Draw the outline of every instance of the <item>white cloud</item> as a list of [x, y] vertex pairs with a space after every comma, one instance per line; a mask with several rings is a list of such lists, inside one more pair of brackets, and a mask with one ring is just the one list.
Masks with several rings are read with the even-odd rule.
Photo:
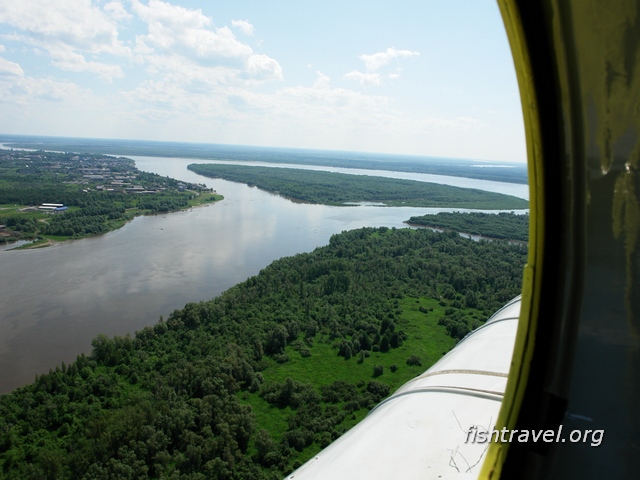
[[368, 72], [365, 73], [354, 70], [344, 75], [345, 80], [346, 79], [358, 81], [362, 86], [379, 86], [382, 84], [382, 80], [380, 74], [376, 73]]
[[[93, 72], [108, 80], [121, 75], [121, 69], [113, 64], [95, 61], [88, 61], [84, 58], [85, 54], [97, 55], [104, 54], [120, 57], [126, 57], [130, 54], [129, 49], [119, 41], [117, 25], [113, 19], [89, 0], [32, 0], [24, 2], [0, 2], [0, 22], [11, 26], [22, 32], [3, 36], [8, 40], [19, 41], [48, 53], [54, 65], [64, 69]], [[112, 2], [108, 5], [112, 12], [117, 11], [116, 2]]]
[[255, 78], [272, 79], [282, 79], [282, 71], [281, 67], [277, 61], [265, 55], [253, 54], [247, 61], [247, 71], [251, 77]]
[[266, 55], [255, 54], [251, 47], [239, 41], [228, 27], [215, 28], [212, 21], [199, 10], [192, 10], [157, 0], [150, 0], [147, 6], [138, 0], [132, 0], [133, 11], [147, 24], [148, 34], [136, 36], [136, 51], [138, 61], [146, 64], [156, 72], [171, 76], [177, 76], [187, 80], [193, 76], [200, 77], [202, 72], [193, 74], [184, 71], [190, 66], [196, 70], [203, 68], [210, 70], [210, 84], [220, 81], [228, 82], [265, 81], [282, 80], [282, 69], [276, 60]]
[[99, 62], [87, 61], [84, 56], [70, 49], [59, 48], [52, 57], [52, 65], [67, 71], [86, 72], [91, 72], [97, 74], [105, 80], [110, 82], [115, 78], [122, 78], [124, 74], [120, 66], [116, 65]]
[[421, 55], [417, 52], [408, 50], [398, 50], [394, 48], [387, 48], [386, 52], [380, 52], [369, 55], [365, 54], [358, 56], [365, 64], [365, 68], [369, 71], [374, 71], [385, 65], [389, 64], [394, 58], [408, 58]]
[[246, 35], [252, 36], [254, 33], [254, 26], [250, 23], [248, 21], [242, 20], [232, 20], [232, 26], [237, 28], [243, 33]]
[[249, 57], [252, 53], [251, 48], [238, 41], [228, 27], [213, 29], [208, 28], [213, 22], [199, 10], [189, 10], [180, 6], [176, 6], [157, 0], [151, 0], [146, 7], [138, 1], [134, 0], [134, 9], [139, 16], [148, 26], [148, 35], [142, 35], [137, 38], [139, 44], [145, 45], [158, 52], [179, 53], [186, 56], [204, 63], [208, 61], [220, 62], [226, 59]]
[[389, 98], [382, 96], [365, 95], [345, 88], [334, 88], [330, 86], [328, 77], [321, 74], [319, 78], [315, 81], [312, 87], [299, 86], [286, 88], [278, 91], [273, 100], [272, 111], [274, 115], [279, 114], [289, 116], [295, 116], [306, 122], [336, 122], [340, 123], [361, 122], [368, 123], [374, 117], [384, 112], [389, 105]]
[[131, 104], [130, 112], [143, 122], [145, 117], [150, 119], [177, 118], [189, 116], [191, 122], [213, 125], [218, 129], [227, 128], [232, 124], [243, 125], [242, 131], [252, 131], [256, 135], [269, 131], [278, 136], [292, 129], [308, 128], [314, 132], [314, 126], [327, 130], [336, 129], [349, 129], [358, 124], [367, 125], [388, 111], [389, 99], [381, 96], [365, 95], [351, 90], [331, 87], [329, 76], [317, 71], [317, 78], [311, 86], [299, 86], [283, 88], [273, 93], [261, 93], [241, 85], [218, 84], [214, 85], [205, 83], [206, 79], [201, 78], [197, 90], [195, 81], [190, 84], [159, 80], [147, 81], [124, 95]]
[[[184, 89], [180, 88], [176, 83], [151, 80], [149, 80], [140, 84], [134, 91], [125, 93], [126, 97], [133, 101], [152, 106], [160, 107], [160, 109], [169, 111], [179, 106], [187, 95]], [[191, 105], [185, 105], [187, 108]]]
[[24, 72], [20, 65], [16, 63], [12, 62], [0, 57], [0, 76], [6, 76], [6, 75], [22, 77], [24, 76]]
[[313, 88], [317, 89], [321, 89], [328, 88], [330, 84], [330, 77], [329, 77], [325, 74], [319, 71], [317, 71], [318, 78], [314, 81]]
[[90, 0], [32, 0], [23, 2], [0, 2], [0, 22], [8, 24], [25, 32], [30, 36], [24, 38], [34, 43], [41, 43], [45, 40], [61, 42], [86, 51], [95, 52], [123, 52], [123, 47], [118, 43], [116, 24], [98, 8], [92, 5]]
[[0, 58], [0, 98], [2, 103], [22, 106], [31, 105], [39, 105], [38, 100], [55, 101], [53, 102], [68, 101], [75, 102], [85, 96], [85, 92], [81, 90], [78, 86], [70, 82], [58, 81], [50, 79], [40, 79], [26, 76], [20, 66], [12, 62]]
[[111, 16], [114, 20], [130, 20], [134, 16], [126, 10], [120, 1], [112, 1], [104, 5], [104, 11]]
[[[398, 50], [394, 48], [389, 48], [385, 51], [376, 53], [369, 55], [365, 54], [358, 56], [365, 63], [365, 72], [354, 70], [344, 75], [345, 79], [357, 81], [361, 85], [366, 87], [375, 86], [380, 86], [383, 84], [382, 77], [378, 70], [382, 67], [390, 63], [393, 59], [400, 58], [408, 58], [417, 56], [421, 53], [408, 50]], [[386, 76], [390, 79], [396, 79], [400, 77], [399, 73], [391, 73]]]

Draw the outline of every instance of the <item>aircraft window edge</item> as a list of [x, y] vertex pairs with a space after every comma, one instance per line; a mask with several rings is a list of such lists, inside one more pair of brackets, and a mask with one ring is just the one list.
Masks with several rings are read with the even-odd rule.
[[[510, 45], [519, 86], [527, 148], [530, 216], [528, 258], [523, 273], [522, 298], [521, 309], [509, 376], [501, 408], [495, 425], [495, 429], [513, 429], [517, 420], [529, 375], [529, 365], [533, 353], [537, 314], [539, 302], [543, 248], [544, 193], [542, 179], [542, 150], [540, 140], [540, 122], [533, 82], [532, 69], [526, 44], [521, 15], [515, 0], [497, 0]], [[479, 479], [499, 479], [509, 447], [508, 443], [491, 443], [488, 450], [479, 475]]]

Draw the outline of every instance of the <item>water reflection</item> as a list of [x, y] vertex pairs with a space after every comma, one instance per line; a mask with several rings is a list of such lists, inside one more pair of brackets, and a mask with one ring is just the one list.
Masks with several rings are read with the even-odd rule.
[[[256, 273], [277, 258], [311, 250], [328, 242], [331, 234], [364, 226], [404, 227], [403, 221], [414, 215], [453, 210], [403, 207], [387, 208], [373, 206], [335, 207], [295, 203], [261, 190], [230, 182], [205, 178], [186, 170], [190, 159], [164, 159], [135, 157], [139, 168], [191, 182], [204, 183], [225, 195], [225, 200], [215, 205], [172, 214], [136, 218], [122, 229], [94, 238], [68, 242], [37, 250], [0, 251], [0, 303], [2, 310], [0, 321], [0, 394], [32, 381], [35, 375], [63, 362], [73, 361], [78, 353], [90, 351], [90, 342], [97, 334], [120, 335], [138, 330], [190, 302], [209, 299]], [[476, 188], [483, 182], [474, 180]], [[527, 186], [515, 186], [525, 191]]]
[[174, 173], [160, 173], [177, 179], [179, 174], [183, 176], [182, 180], [199, 183], [204, 183], [201, 176], [187, 170], [192, 179], [184, 178], [184, 171], [187, 165], [194, 163], [209, 163], [237, 165], [260, 166], [278, 168], [293, 168], [317, 171], [324, 171], [360, 175], [378, 176], [390, 178], [422, 181], [466, 188], [473, 188], [520, 197], [529, 200], [529, 191], [527, 185], [518, 184], [443, 175], [392, 171], [332, 167], [324, 166], [266, 163], [267, 162], [210, 161], [199, 159], [181, 159], [166, 157], [129, 156], [128, 158], [134, 159], [138, 168], [144, 171], [151, 171], [158, 173], [157, 169], [161, 168], [165, 171]]

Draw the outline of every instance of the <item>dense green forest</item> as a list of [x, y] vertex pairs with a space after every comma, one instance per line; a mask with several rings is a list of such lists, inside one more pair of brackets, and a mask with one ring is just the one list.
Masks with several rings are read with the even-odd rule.
[[[133, 155], [186, 158], [209, 160], [255, 161], [271, 163], [312, 165], [351, 168], [411, 172], [454, 176], [496, 181], [526, 184], [528, 179], [526, 165], [515, 163], [507, 164], [464, 159], [356, 152], [244, 146], [234, 145], [151, 141], [111, 139], [99, 139], [6, 135], [0, 135], [0, 142], [18, 148], [42, 149], [65, 152], [98, 153], [106, 152], [112, 155]], [[489, 165], [493, 168], [482, 168]]]
[[518, 215], [512, 212], [501, 212], [497, 214], [492, 214], [477, 212], [441, 212], [434, 215], [413, 216], [405, 222], [412, 225], [421, 225], [452, 230], [462, 233], [507, 240], [528, 241], [529, 215]]
[[362, 175], [357, 175], [297, 169], [213, 164], [191, 164], [187, 168], [201, 175], [243, 183], [296, 200], [329, 205], [343, 205], [350, 202], [379, 202], [389, 206], [442, 207], [454, 207], [476, 209], [516, 209], [529, 207], [527, 201], [516, 197], [474, 189], [469, 189], [410, 180], [404, 180]]
[[[80, 156], [66, 153], [10, 151], [0, 149], [0, 223], [3, 227], [0, 233], [0, 243], [36, 238], [62, 240], [101, 234], [120, 227], [137, 215], [174, 211], [223, 198], [201, 185], [185, 184], [177, 180], [138, 170], [132, 160], [101, 155]], [[38, 210], [38, 206], [44, 203], [64, 204], [69, 209], [59, 213], [46, 213]]]
[[90, 355], [81, 355], [70, 365], [63, 364], [36, 379], [34, 383], [0, 397], [0, 477], [10, 479], [131, 479], [154, 478], [197, 479], [280, 479], [352, 426], [393, 390], [425, 370], [460, 339], [520, 291], [527, 247], [500, 242], [475, 242], [451, 232], [439, 233], [424, 229], [364, 228], [332, 236], [328, 246], [274, 262], [260, 273], [210, 301], [189, 304], [132, 336], [115, 337], [97, 336]]

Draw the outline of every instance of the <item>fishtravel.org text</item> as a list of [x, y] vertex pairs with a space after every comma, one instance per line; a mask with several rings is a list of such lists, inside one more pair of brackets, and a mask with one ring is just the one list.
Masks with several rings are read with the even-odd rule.
[[498, 442], [505, 443], [518, 442], [522, 443], [531, 442], [543, 442], [550, 443], [555, 442], [559, 443], [568, 441], [574, 443], [590, 443], [591, 447], [596, 447], [600, 445], [604, 436], [604, 430], [572, 430], [566, 438], [562, 434], [563, 427], [561, 424], [557, 430], [510, 430], [505, 427], [499, 430], [487, 429], [481, 427], [475, 426], [470, 427], [466, 432], [465, 443], [479, 443]]

